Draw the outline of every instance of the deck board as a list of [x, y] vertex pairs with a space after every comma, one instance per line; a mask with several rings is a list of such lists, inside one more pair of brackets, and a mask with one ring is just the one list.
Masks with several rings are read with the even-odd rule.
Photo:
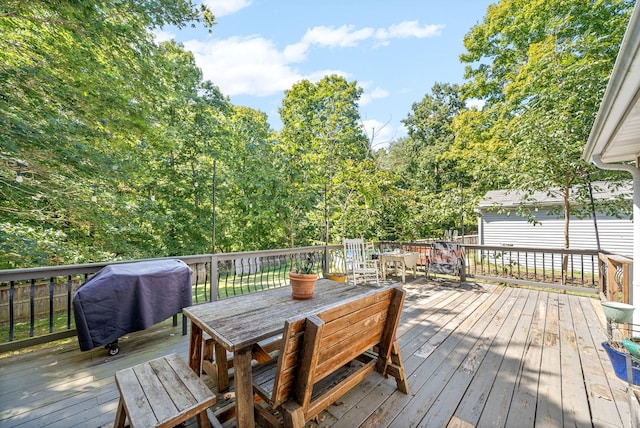
[[596, 302], [585, 298], [580, 298], [580, 305], [572, 305], [573, 314], [581, 310], [585, 321], [581, 323], [574, 323], [578, 336], [579, 347], [581, 354], [582, 369], [585, 374], [584, 378], [587, 385], [592, 420], [595, 426], [619, 426], [630, 427], [630, 422], [628, 401], [623, 398], [625, 392], [624, 383], [613, 374], [613, 370], [601, 343], [606, 341], [606, 330], [602, 328], [592, 328], [596, 325], [603, 326], [603, 314]]
[[[397, 335], [411, 392], [407, 396], [395, 390], [395, 380], [372, 375], [327, 409], [309, 426], [344, 427], [446, 426], [450, 427], [503, 426], [509, 427], [562, 426], [630, 427], [630, 411], [624, 382], [615, 376], [601, 342], [606, 340], [603, 317], [598, 301], [589, 298], [495, 285], [426, 280], [422, 278], [406, 284], [407, 296]], [[111, 427], [115, 414], [118, 395], [113, 376], [116, 371], [175, 351], [186, 360], [188, 341], [181, 333], [181, 326], [176, 327], [168, 320], [143, 332], [132, 333], [120, 339], [121, 353], [110, 358], [103, 348], [81, 353], [74, 340], [17, 353], [0, 355], [0, 427]]]
[[544, 333], [544, 325], [547, 303], [547, 294], [541, 293], [535, 293], [535, 301], [530, 326], [524, 346], [524, 350], [518, 374], [515, 382], [514, 391], [505, 426], [512, 426], [533, 427], [535, 422], [537, 395], [537, 386], [539, 382], [540, 366], [542, 355], [542, 344]]
[[496, 334], [501, 331], [505, 320], [515, 301], [512, 289], [504, 289], [500, 299], [495, 302], [490, 311], [484, 312], [488, 322], [485, 329], [480, 332], [483, 346], [486, 350], [478, 369], [471, 373], [473, 376], [469, 379], [463, 397], [456, 403], [455, 418], [450, 422], [451, 426], [476, 426], [481, 416], [500, 365], [501, 359], [495, 345]]
[[510, 310], [506, 313], [506, 317], [491, 346], [490, 356], [495, 360], [495, 365], [489, 370], [478, 375], [493, 378], [493, 383], [490, 389], [478, 423], [482, 426], [501, 426], [509, 413], [504, 410], [509, 408], [522, 354], [516, 355], [520, 349], [518, 342], [523, 341], [523, 337], [518, 337], [518, 326], [521, 321], [531, 322], [528, 318], [520, 318], [519, 314], [523, 312], [531, 292], [527, 290], [512, 291], [516, 302], [508, 306]]
[[587, 427], [591, 427], [591, 422], [585, 384], [582, 380], [581, 365], [574, 362], [580, 361], [580, 355], [578, 349], [573, 317], [571, 311], [569, 300], [566, 295], [558, 295], [559, 316], [560, 349], [562, 384], [562, 396], [563, 426]]
[[[497, 311], [492, 314], [489, 310], [494, 306], [494, 299], [486, 301], [483, 305], [490, 305], [486, 309], [480, 308], [476, 313], [479, 317], [470, 318], [470, 324], [473, 323], [472, 327], [464, 333], [463, 343], [468, 349], [464, 350], [466, 354], [462, 360], [456, 359], [459, 365], [451, 375], [448, 382], [437, 395], [433, 404], [422, 419], [421, 424], [429, 426], [446, 426], [462, 399], [469, 386], [471, 381], [478, 372], [491, 348], [491, 341], [484, 335], [484, 331], [490, 326], [492, 321], [501, 322], [495, 317]], [[495, 295], [491, 297], [502, 297]]]
[[536, 418], [536, 422], [535, 426], [540, 426], [555, 427], [562, 426], [562, 404], [560, 391], [562, 391], [559, 337], [558, 328], [558, 294], [550, 294], [547, 302], [547, 306], [540, 371]]

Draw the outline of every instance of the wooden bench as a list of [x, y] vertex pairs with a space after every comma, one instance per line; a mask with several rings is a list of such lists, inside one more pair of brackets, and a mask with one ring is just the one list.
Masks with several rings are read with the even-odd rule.
[[[254, 392], [265, 402], [255, 401], [256, 422], [269, 426], [281, 426], [280, 419], [275, 416], [273, 411], [278, 409], [285, 427], [301, 427], [355, 386], [367, 376], [375, 371], [385, 376], [392, 375], [395, 379], [398, 390], [408, 395], [409, 389], [398, 345], [395, 336], [406, 292], [398, 287], [383, 288], [373, 294], [343, 303], [333, 308], [308, 317], [290, 320], [285, 323], [281, 347], [277, 362], [270, 362], [257, 367], [254, 372]], [[331, 380], [339, 370], [340, 375], [335, 382]]]
[[[132, 427], [173, 427], [197, 415], [199, 427], [212, 427], [206, 410], [216, 402], [216, 397], [212, 392], [181, 359], [176, 353], [143, 363], [117, 372], [115, 378], [120, 395], [114, 427], [119, 428], [124, 427], [127, 416]], [[214, 424], [219, 425], [214, 419]]]

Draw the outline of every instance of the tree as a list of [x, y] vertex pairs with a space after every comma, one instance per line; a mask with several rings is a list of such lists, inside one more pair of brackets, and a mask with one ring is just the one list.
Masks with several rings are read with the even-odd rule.
[[332, 230], [332, 236], [349, 237], [364, 237], [368, 239], [391, 240], [407, 240], [417, 238], [414, 223], [417, 206], [414, 199], [414, 194], [412, 190], [397, 187], [398, 176], [394, 171], [382, 169], [380, 165], [380, 159], [371, 157], [360, 161], [347, 160], [341, 169], [337, 170], [334, 179], [334, 191], [339, 197], [334, 199], [340, 203], [332, 212], [331, 226]]
[[327, 235], [329, 228], [326, 222], [332, 215], [332, 210], [340, 203], [334, 199], [338, 197], [333, 191], [333, 177], [347, 160], [361, 160], [370, 154], [368, 141], [359, 123], [360, 117], [357, 104], [363, 89], [356, 87], [356, 82], [348, 82], [342, 77], [333, 75], [325, 77], [315, 84], [307, 80], [303, 80], [286, 91], [279, 113], [283, 124], [279, 137], [283, 155], [280, 166], [287, 175], [286, 181], [290, 196], [288, 209], [284, 210], [289, 226], [290, 245], [294, 245], [298, 237], [306, 236], [305, 241], [309, 242], [314, 239], [318, 241], [331, 240]]
[[[485, 147], [480, 153], [499, 153], [497, 161], [489, 163], [492, 172], [511, 188], [530, 192], [558, 187], [565, 201], [565, 247], [569, 248], [568, 224], [571, 212], [569, 198], [571, 186], [585, 182], [588, 171], [598, 174], [591, 166], [579, 159], [595, 117], [633, 5], [633, 1], [617, 0], [587, 2], [580, 0], [504, 0], [489, 7], [483, 22], [473, 27], [464, 40], [467, 51], [460, 59], [467, 64], [466, 73], [465, 97], [480, 99], [486, 102], [481, 113], [473, 113], [474, 123], [491, 123], [482, 143]], [[466, 125], [460, 121], [459, 128], [463, 133]], [[459, 149], [465, 150], [463, 141]]]
[[[458, 85], [436, 83], [432, 88], [431, 93], [425, 95], [421, 101], [413, 104], [411, 111], [403, 121], [408, 130], [408, 138], [394, 143], [390, 146], [389, 156], [393, 161], [393, 168], [401, 178], [399, 185], [414, 192], [416, 204], [418, 208], [409, 221], [419, 237], [443, 235], [445, 231], [461, 227], [461, 216], [464, 211], [472, 212], [470, 206], [461, 206], [463, 189], [473, 196], [473, 192], [466, 189], [475, 187], [467, 170], [461, 166], [461, 158], [449, 155], [456, 137], [454, 122], [459, 115], [463, 114], [466, 110]], [[469, 224], [470, 228], [476, 227], [474, 222]], [[467, 216], [467, 220], [473, 220], [473, 216]], [[468, 197], [468, 201], [474, 201], [473, 197]]]
[[[209, 26], [213, 24], [213, 16], [207, 8], [196, 7], [191, 1], [128, 1], [96, 3], [92, 1], [37, 1], [9, 1], [0, 6], [0, 154], [1, 205], [0, 216], [2, 245], [10, 256], [4, 260], [6, 266], [108, 259], [124, 255], [137, 256], [155, 246], [140, 247], [136, 244], [149, 238], [147, 227], [139, 228], [128, 218], [139, 205], [140, 187], [136, 179], [146, 160], [136, 157], [143, 147], [158, 146], [158, 106], [162, 106], [172, 84], [175, 69], [167, 68], [169, 53], [156, 45], [149, 30], [156, 27], [202, 22]], [[19, 168], [24, 175], [24, 181], [18, 185], [13, 181]]]
[[233, 112], [225, 126], [228, 136], [228, 144], [220, 155], [219, 194], [220, 209], [225, 215], [220, 217], [220, 238], [219, 246], [225, 251], [243, 251], [276, 248], [286, 245], [287, 237], [284, 219], [281, 215], [282, 207], [287, 200], [285, 184], [273, 160], [278, 156], [274, 142], [275, 134], [267, 122], [267, 118], [264, 113], [245, 107], [234, 107]]

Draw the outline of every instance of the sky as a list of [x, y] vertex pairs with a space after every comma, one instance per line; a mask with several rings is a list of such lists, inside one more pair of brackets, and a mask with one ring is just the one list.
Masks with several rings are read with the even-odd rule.
[[182, 29], [168, 28], [156, 32], [157, 41], [174, 39], [194, 54], [196, 64], [202, 71], [204, 79], [212, 81], [236, 105], [249, 107], [266, 112], [271, 127], [278, 131], [282, 125], [278, 113], [285, 91], [304, 78], [314, 83], [331, 74], [338, 74], [350, 82], [355, 81], [363, 90], [359, 105], [362, 125], [374, 148], [382, 147], [408, 134], [401, 122], [411, 111], [412, 104], [420, 101], [428, 94], [435, 83], [463, 83], [464, 65], [459, 62], [459, 55], [465, 52], [463, 38], [474, 25], [481, 23], [491, 0], [315, 0], [204, 0], [216, 16], [216, 24], [210, 34], [204, 27]]

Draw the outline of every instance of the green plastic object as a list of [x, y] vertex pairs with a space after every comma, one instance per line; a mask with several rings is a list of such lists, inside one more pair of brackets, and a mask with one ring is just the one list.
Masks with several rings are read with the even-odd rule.
[[623, 344], [624, 348], [628, 350], [632, 356], [636, 358], [638, 360], [640, 360], [640, 343], [636, 342], [636, 340], [640, 340], [640, 339], [636, 338], [633, 339], [627, 338], [623, 340]]
[[623, 303], [617, 302], [606, 301], [602, 301], [601, 305], [605, 316], [609, 321], [619, 323], [628, 323], [632, 320], [634, 308], [634, 306]]

